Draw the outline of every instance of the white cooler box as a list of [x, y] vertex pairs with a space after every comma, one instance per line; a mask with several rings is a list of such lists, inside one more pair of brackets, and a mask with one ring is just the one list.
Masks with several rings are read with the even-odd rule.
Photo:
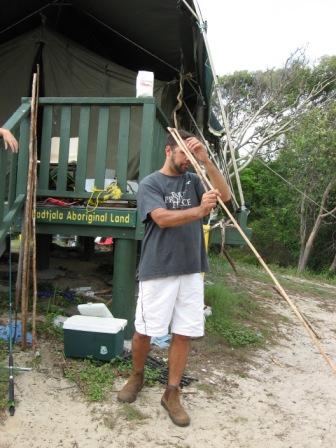
[[124, 342], [124, 329], [127, 324], [127, 320], [123, 319], [119, 319], [112, 317], [102, 317], [82, 315], [76, 315], [67, 319], [64, 323], [64, 351], [66, 357], [82, 358], [86, 358], [90, 357], [95, 359], [104, 360], [109, 360], [122, 354]]

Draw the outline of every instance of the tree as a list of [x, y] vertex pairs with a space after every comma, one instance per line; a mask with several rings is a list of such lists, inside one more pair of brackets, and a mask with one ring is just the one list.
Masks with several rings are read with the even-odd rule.
[[[294, 183], [299, 186], [304, 192], [300, 202], [300, 255], [298, 263], [298, 271], [303, 271], [306, 267], [313, 248], [314, 243], [322, 225], [328, 225], [336, 222], [336, 181], [335, 177], [336, 167], [336, 159], [335, 155], [336, 149], [336, 104], [332, 103], [323, 108], [316, 108], [305, 115], [300, 121], [294, 132], [289, 133], [286, 142], [287, 148], [280, 157], [285, 157], [289, 167], [289, 176]], [[307, 197], [313, 198], [316, 204], [308, 203]]]
[[[299, 247], [298, 243], [299, 233], [299, 215], [293, 211], [295, 210], [298, 202], [297, 194], [294, 196], [290, 187], [268, 169], [260, 157], [256, 157], [248, 167], [241, 173], [241, 180], [244, 186], [244, 190], [246, 201], [251, 209], [250, 224], [253, 230], [252, 236], [253, 242], [267, 262], [279, 264], [283, 266], [296, 265], [299, 254]], [[282, 175], [286, 175], [287, 167], [283, 160], [277, 160], [268, 162], [267, 167]]]
[[[284, 135], [293, 129], [299, 118], [314, 108], [323, 108], [335, 97], [336, 77], [336, 57], [324, 58], [318, 66], [314, 68], [309, 67], [303, 52], [298, 51], [289, 58], [283, 69], [269, 70], [265, 72], [251, 72], [243, 71], [220, 77], [221, 93], [225, 105], [230, 131], [231, 140], [235, 151], [238, 170], [241, 171], [247, 167], [257, 154], [262, 154], [264, 158], [270, 160], [275, 157], [274, 153], [278, 151], [284, 140]], [[229, 150], [229, 143], [225, 133], [222, 139], [222, 145], [218, 155], [218, 163], [223, 170], [227, 164], [231, 176], [233, 176], [232, 161]], [[216, 114], [220, 121], [220, 107], [215, 103], [214, 108]]]

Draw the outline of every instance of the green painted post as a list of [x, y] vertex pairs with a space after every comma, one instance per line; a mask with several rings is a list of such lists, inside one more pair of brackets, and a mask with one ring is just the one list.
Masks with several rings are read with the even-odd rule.
[[[154, 164], [154, 133], [156, 118], [156, 105], [153, 99], [153, 102], [148, 104], [144, 104], [143, 109], [142, 126], [140, 146], [140, 154], [139, 177], [139, 181], [152, 172]], [[140, 240], [144, 237], [144, 226], [141, 221], [138, 213], [136, 232], [136, 238]]]
[[114, 256], [114, 267], [113, 282], [112, 305], [112, 312], [114, 317], [127, 319], [128, 323], [125, 332], [125, 339], [129, 339], [133, 336], [134, 328], [135, 298], [136, 266], [137, 252], [137, 241], [133, 239], [115, 239]]

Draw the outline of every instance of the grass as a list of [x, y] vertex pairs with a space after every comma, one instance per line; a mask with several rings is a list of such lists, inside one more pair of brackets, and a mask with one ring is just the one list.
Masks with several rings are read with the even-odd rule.
[[[116, 377], [128, 377], [132, 369], [131, 361], [125, 361], [119, 358], [115, 358], [109, 363], [105, 363], [88, 359], [84, 360], [67, 360], [64, 371], [65, 376], [76, 384], [88, 400], [94, 402], [104, 401], [111, 390]], [[158, 380], [160, 376], [160, 371], [149, 367], [145, 365], [145, 384], [148, 386], [153, 386]]]
[[71, 360], [66, 363], [65, 374], [66, 378], [76, 383], [89, 401], [102, 401], [105, 397], [107, 392], [110, 390], [115, 378], [115, 375], [109, 363], [100, 365], [90, 360], [78, 361]]
[[218, 282], [205, 288], [205, 300], [207, 305], [211, 306], [212, 310], [212, 315], [207, 318], [206, 323], [206, 331], [223, 337], [228, 344], [233, 347], [241, 347], [254, 344], [260, 344], [264, 338], [258, 328], [253, 328], [251, 324], [253, 320], [254, 315], [258, 313], [259, 309], [259, 305], [245, 293], [238, 293], [234, 291], [228, 286], [222, 282]]
[[[298, 272], [296, 267], [292, 266], [283, 267], [275, 264], [267, 263], [272, 272], [279, 274], [291, 276], [303, 279], [307, 279], [314, 282], [322, 282], [336, 287], [336, 276], [332, 275], [329, 270], [327, 270], [320, 272], [315, 272], [307, 269], [301, 273]], [[242, 266], [252, 272], [259, 273], [263, 276], [268, 276], [260, 265], [255, 256], [251, 253], [246, 256], [246, 250], [243, 251], [240, 249], [231, 248], [229, 252], [230, 254], [237, 263], [239, 263], [239, 267]]]
[[54, 319], [61, 314], [56, 312], [54, 313], [50, 313], [46, 314], [44, 320], [41, 322], [37, 322], [37, 327], [36, 325], [38, 335], [43, 335], [44, 337], [62, 342], [64, 338], [63, 328], [58, 326], [54, 326]]
[[[267, 264], [280, 283], [289, 294], [293, 293], [304, 294], [309, 294], [316, 297], [326, 298], [330, 298], [330, 289], [315, 283], [323, 283], [332, 286], [336, 286], [336, 278], [330, 278], [329, 272], [315, 273], [307, 270], [299, 274], [295, 267], [282, 267], [272, 264]], [[267, 288], [274, 284], [270, 277], [257, 261], [255, 257], [251, 262], [246, 262], [246, 257], [241, 255], [237, 249], [231, 249], [230, 252], [234, 259], [236, 264], [239, 276], [264, 283]], [[213, 281], [220, 276], [224, 277], [231, 273], [232, 275], [232, 269], [224, 259], [217, 255], [210, 255], [212, 271], [207, 278]], [[264, 290], [263, 295], [266, 294]]]
[[124, 417], [127, 421], [132, 422], [136, 421], [137, 422], [142, 421], [148, 418], [149, 418], [149, 416], [145, 414], [135, 406], [128, 403], [124, 403], [121, 407], [119, 414]]
[[[230, 347], [241, 347], [262, 344], [266, 338], [272, 337], [273, 330], [281, 320], [283, 324], [285, 320], [283, 316], [272, 314], [271, 308], [265, 309], [259, 299], [270, 298], [277, 296], [272, 287], [273, 283], [270, 277], [261, 267], [241, 262], [236, 263], [239, 276], [235, 277], [230, 266], [224, 258], [218, 255], [210, 254], [211, 273], [206, 276], [205, 298], [206, 304], [212, 306], [212, 315], [206, 319], [206, 328], [208, 335], [220, 337], [226, 341]], [[330, 288], [317, 284], [322, 282], [333, 287], [336, 283], [335, 279], [328, 279], [325, 274], [313, 274], [306, 272], [299, 276], [294, 268], [284, 268], [277, 266], [270, 266], [271, 271], [274, 272], [280, 283], [289, 294], [309, 295], [313, 297], [328, 298], [333, 294]]]

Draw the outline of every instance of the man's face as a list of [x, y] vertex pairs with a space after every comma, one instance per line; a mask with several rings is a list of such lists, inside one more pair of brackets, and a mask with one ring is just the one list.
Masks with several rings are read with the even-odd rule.
[[180, 147], [176, 146], [176, 147], [170, 150], [169, 158], [171, 167], [176, 173], [180, 174], [184, 174], [188, 169], [190, 165], [190, 162], [188, 158], [184, 152]]

